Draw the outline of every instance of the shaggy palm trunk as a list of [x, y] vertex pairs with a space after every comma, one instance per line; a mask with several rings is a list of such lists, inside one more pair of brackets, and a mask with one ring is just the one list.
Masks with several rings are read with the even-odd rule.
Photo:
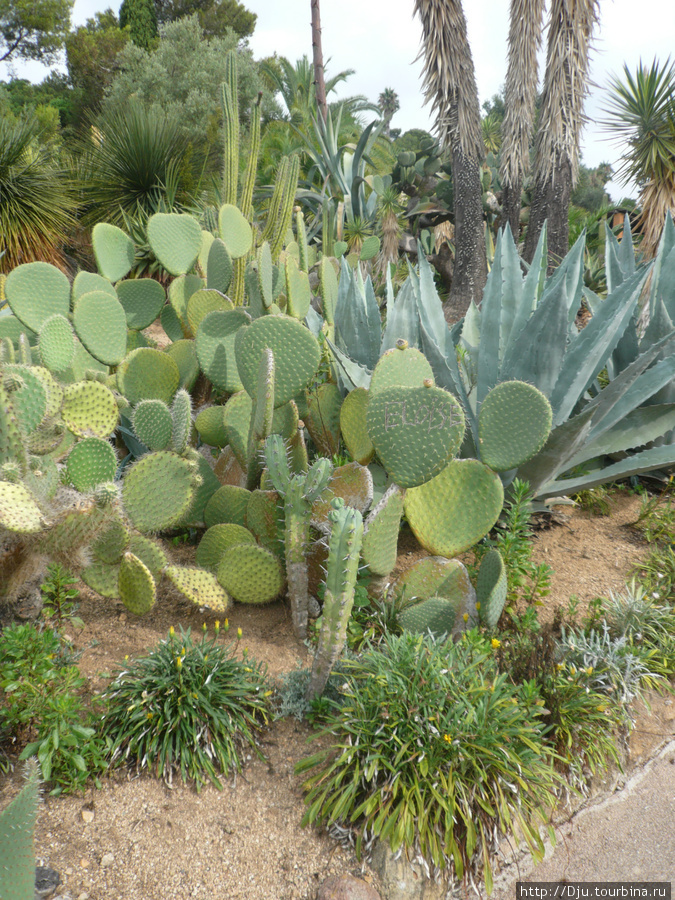
[[424, 58], [424, 86], [426, 99], [431, 101], [435, 113], [441, 146], [451, 149], [454, 189], [455, 261], [453, 278], [449, 298], [444, 308], [446, 318], [451, 322], [463, 316], [472, 301], [480, 303], [487, 276], [487, 266], [483, 227], [482, 188], [480, 177], [480, 165], [484, 155], [478, 95], [472, 58], [467, 35], [466, 22], [460, 0], [415, 0], [415, 10], [420, 17], [423, 33], [421, 54]]
[[452, 164], [454, 192], [455, 261], [449, 298], [444, 305], [445, 318], [450, 323], [454, 323], [464, 316], [472, 302], [480, 304], [487, 277], [487, 268], [479, 161], [465, 154], [458, 144], [452, 146]]
[[552, 0], [548, 41], [547, 62], [541, 113], [535, 147], [534, 180], [534, 194], [523, 255], [529, 263], [533, 258], [543, 223], [548, 219], [549, 268], [553, 268], [568, 251], [568, 216], [571, 191], [576, 181], [579, 162], [579, 141], [583, 120], [583, 105], [587, 89], [590, 41], [597, 18], [598, 0]]
[[313, 59], [315, 94], [318, 109], [324, 122], [327, 120], [327, 106], [323, 59], [321, 33], [320, 4], [319, 0], [311, 0], [311, 17], [312, 37]]
[[541, 39], [544, 0], [511, 0], [510, 17], [508, 68], [505, 85], [505, 116], [502, 125], [502, 141], [500, 174], [503, 187], [503, 221], [509, 223], [515, 240], [519, 234], [522, 182], [529, 169], [529, 146], [532, 133], [538, 74], [537, 55]]

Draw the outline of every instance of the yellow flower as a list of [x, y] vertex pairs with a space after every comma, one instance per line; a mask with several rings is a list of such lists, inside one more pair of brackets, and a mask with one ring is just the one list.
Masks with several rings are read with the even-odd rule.
[[556, 664], [556, 669], [557, 671], [561, 671], [564, 667], [564, 664], [560, 663]]
[[465, 623], [468, 622], [469, 618], [468, 612], [463, 614], [463, 619]]
[[237, 630], [237, 635], [238, 639], [241, 639], [243, 633], [241, 628], [240, 626]]
[[178, 656], [176, 659], [176, 665], [179, 671], [180, 670], [181, 670], [183, 662], [182, 656]]
[[480, 610], [481, 606], [481, 605], [480, 601], [477, 601], [475, 605], [476, 610]]
[[229, 629], [229, 620], [230, 619], [226, 618], [224, 624], [224, 630], [227, 632]]
[[219, 634], [220, 626], [220, 621], [218, 620], [216, 620], [215, 624], [215, 628], [214, 628], [216, 636]]
[[149, 712], [147, 714], [147, 718], [148, 720], [152, 720], [153, 716], [153, 713]]
[[448, 734], [446, 734], [443, 736], [443, 740], [449, 743], [453, 742], [452, 741], [452, 736]]
[[497, 649], [501, 646], [501, 642], [498, 639], [494, 638], [491, 641], [491, 645], [492, 649]]
[[586, 674], [590, 676], [593, 672], [593, 668], [594, 667], [590, 666], [586, 669]]
[[128, 654], [124, 656], [124, 661], [127, 662], [129, 658]]
[[171, 626], [169, 630], [169, 634], [172, 639], [175, 635], [175, 631], [174, 626]]
[[205, 622], [204, 621], [202, 628], [203, 632], [206, 633], [207, 631], [207, 626]]

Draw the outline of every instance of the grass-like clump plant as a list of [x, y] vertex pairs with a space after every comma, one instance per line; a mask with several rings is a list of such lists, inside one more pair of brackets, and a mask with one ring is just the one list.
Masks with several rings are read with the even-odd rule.
[[209, 637], [205, 629], [199, 640], [195, 640], [189, 630], [178, 633], [171, 627], [168, 637], [146, 656], [129, 661], [101, 697], [105, 705], [102, 726], [113, 764], [134, 763], [140, 769], [153, 770], [171, 784], [174, 773], [179, 772], [183, 781], [193, 780], [198, 789], [210, 779], [217, 788], [221, 787], [218, 775], [241, 771], [244, 753], [251, 749], [261, 756], [256, 737], [259, 730], [268, 720], [269, 706], [265, 664], [254, 661], [245, 650], [242, 660], [236, 657], [237, 644], [222, 645], [219, 641], [219, 626], [217, 622], [214, 637]]
[[394, 852], [404, 847], [409, 857], [421, 860], [429, 876], [482, 877], [488, 890], [492, 887], [491, 861], [499, 836], [517, 831], [526, 840], [535, 859], [544, 853], [539, 829], [561, 783], [546, 742], [542, 700], [529, 684], [517, 686], [497, 670], [495, 654], [499, 642], [468, 631], [457, 644], [411, 633], [386, 637], [378, 648], [366, 648], [359, 658], [346, 662], [342, 704], [328, 717], [321, 735], [332, 735], [332, 746], [302, 761], [296, 770], [308, 776], [305, 784], [307, 809], [302, 823], [320, 822], [353, 829], [358, 853], [375, 837], [387, 842]]

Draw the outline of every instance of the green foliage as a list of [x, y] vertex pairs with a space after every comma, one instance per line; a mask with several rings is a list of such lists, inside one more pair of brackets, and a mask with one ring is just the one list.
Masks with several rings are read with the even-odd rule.
[[0, 117], [0, 242], [0, 272], [7, 272], [21, 263], [37, 260], [61, 262], [64, 237], [74, 226], [75, 197], [73, 187], [52, 149], [39, 141], [41, 127], [36, 118], [27, 118], [16, 122]]
[[103, 12], [98, 12], [83, 25], [76, 28], [67, 35], [65, 43], [68, 75], [76, 96], [75, 103], [78, 122], [83, 123], [86, 113], [98, 113], [106, 90], [112, 82], [116, 68], [116, 58], [129, 40], [129, 35], [122, 30], [116, 15], [109, 9]]
[[106, 768], [102, 743], [91, 725], [94, 717], [84, 704], [81, 694], [86, 682], [72, 662], [72, 651], [50, 628], [39, 629], [32, 624], [10, 626], [0, 634], [0, 656], [3, 660], [0, 684], [4, 705], [2, 716], [6, 725], [25, 746], [19, 758], [38, 757], [43, 779], [53, 785], [52, 794], [82, 790], [90, 777], [96, 779]]
[[179, 20], [196, 13], [205, 36], [210, 37], [224, 36], [228, 29], [232, 29], [240, 40], [244, 39], [252, 35], [258, 17], [237, 0], [154, 0], [158, 23], [163, 24]]
[[43, 599], [42, 616], [49, 621], [54, 622], [57, 628], [61, 628], [67, 623], [80, 624], [81, 620], [74, 617], [78, 605], [79, 591], [76, 587], [77, 582], [70, 573], [58, 563], [47, 566], [47, 575], [41, 586], [41, 591]]
[[62, 47], [70, 26], [70, 18], [73, 0], [5, 0], [0, 1], [0, 62], [19, 59], [38, 60], [47, 63], [52, 63]]
[[[369, 649], [358, 659], [345, 664], [344, 704], [330, 715], [322, 735], [331, 734], [332, 746], [299, 763], [298, 773], [312, 773], [305, 783], [307, 810], [302, 822], [336, 823], [354, 830], [359, 852], [367, 832], [387, 841], [394, 852], [402, 847], [423, 857], [432, 872], [453, 867], [456, 877], [480, 873], [490, 891], [492, 880], [490, 860], [498, 833], [510, 834], [517, 827], [537, 859], [544, 851], [538, 829], [559, 782], [544, 743], [545, 728], [536, 696], [510, 684], [505, 675], [498, 675], [491, 646], [473, 633], [454, 645], [411, 634], [386, 638], [378, 650]], [[514, 793], [506, 784], [518, 785]]]
[[221, 788], [218, 773], [225, 775], [242, 770], [243, 750], [251, 748], [261, 757], [256, 735], [268, 719], [265, 667], [245, 654], [242, 661], [235, 657], [236, 646], [219, 644], [217, 627], [213, 638], [204, 632], [197, 642], [188, 630], [177, 635], [172, 628], [166, 639], [147, 655], [129, 662], [103, 694], [104, 712], [101, 726], [108, 740], [112, 764], [135, 763], [138, 768], [152, 771], [171, 782], [175, 772], [179, 772], [183, 781], [194, 780], [198, 789], [210, 779], [216, 787]]
[[521, 598], [528, 604], [535, 604], [548, 595], [550, 588], [552, 570], [546, 563], [536, 564], [532, 561], [533, 535], [530, 525], [531, 507], [531, 496], [527, 483], [516, 479], [511, 485], [509, 497], [505, 504], [505, 514], [496, 526], [493, 536], [488, 537], [476, 547], [476, 556], [479, 562], [490, 548], [496, 548], [502, 557], [507, 574], [507, 605]]
[[128, 28], [131, 41], [138, 47], [147, 51], [152, 50], [158, 37], [157, 18], [153, 0], [123, 0], [120, 10], [119, 18], [120, 28]]

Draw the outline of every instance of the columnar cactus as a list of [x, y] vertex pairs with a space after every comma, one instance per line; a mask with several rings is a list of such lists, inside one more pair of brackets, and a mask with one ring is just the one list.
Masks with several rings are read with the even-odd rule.
[[345, 643], [348, 623], [353, 604], [359, 564], [359, 556], [363, 532], [363, 521], [360, 511], [345, 506], [341, 499], [334, 499], [329, 517], [331, 521], [331, 531], [326, 576], [326, 584], [318, 646], [314, 659], [308, 691], [308, 699], [318, 696], [324, 689], [331, 671], [341, 653]]

